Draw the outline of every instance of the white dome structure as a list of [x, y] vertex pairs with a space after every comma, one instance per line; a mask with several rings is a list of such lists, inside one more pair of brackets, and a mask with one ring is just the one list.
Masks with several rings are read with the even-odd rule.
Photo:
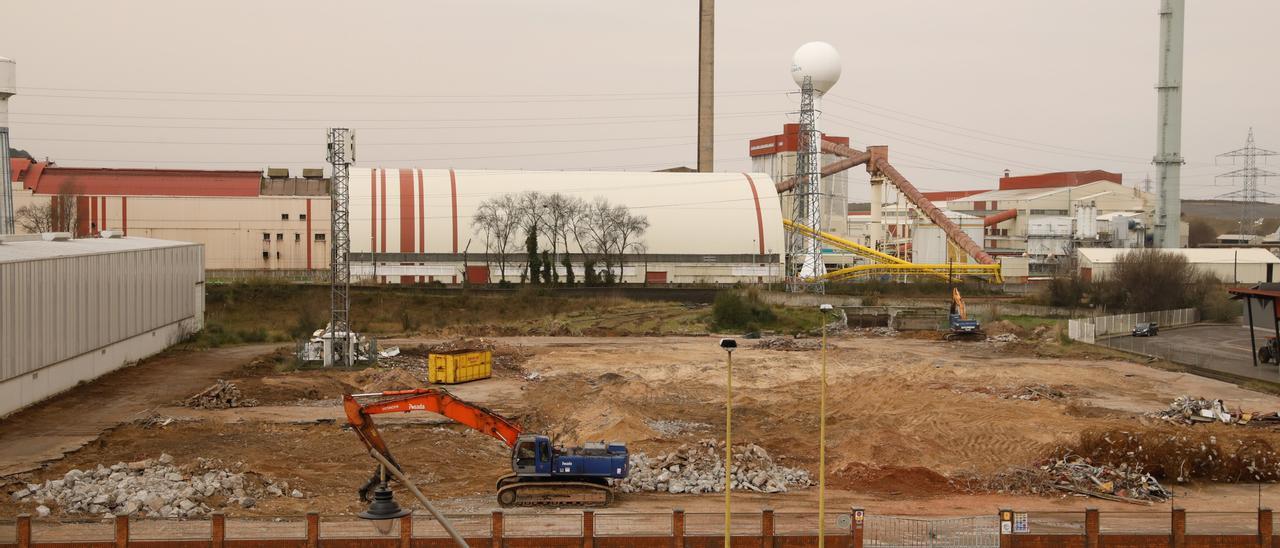
[[842, 63], [840, 55], [834, 47], [825, 42], [816, 41], [804, 44], [794, 52], [791, 71], [793, 79], [798, 86], [802, 86], [806, 76], [810, 77], [815, 91], [820, 94], [824, 94], [836, 84], [840, 77], [842, 70]]
[[[668, 283], [721, 282], [754, 282], [780, 272], [777, 262], [785, 249], [781, 210], [773, 179], [764, 173], [707, 173], [413, 169], [350, 168], [350, 230], [354, 276], [369, 274], [360, 264], [374, 252], [379, 276], [433, 276], [446, 282], [459, 271], [461, 253], [469, 247], [471, 265], [483, 264], [485, 254], [497, 253], [472, 220], [479, 205], [488, 198], [534, 190], [546, 194], [557, 192], [588, 201], [602, 198], [647, 218], [650, 224], [643, 237], [645, 254], [628, 258], [628, 281], [646, 281], [646, 272], [662, 271]], [[519, 280], [519, 269], [507, 268], [506, 277]], [[512, 252], [517, 261], [523, 261], [523, 251]], [[571, 254], [580, 253], [573, 244]]]

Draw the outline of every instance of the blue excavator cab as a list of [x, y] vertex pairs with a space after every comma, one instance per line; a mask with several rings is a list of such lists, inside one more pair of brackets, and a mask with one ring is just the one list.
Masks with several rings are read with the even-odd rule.
[[553, 446], [549, 437], [544, 435], [520, 435], [516, 442], [512, 457], [513, 472], [520, 477], [556, 478], [571, 481], [590, 479], [625, 479], [628, 473], [628, 452], [625, 444], [618, 442], [601, 442], [589, 443], [568, 450]]

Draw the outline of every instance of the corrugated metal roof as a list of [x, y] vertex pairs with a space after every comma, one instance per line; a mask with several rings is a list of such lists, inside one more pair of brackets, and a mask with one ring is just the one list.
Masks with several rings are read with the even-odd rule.
[[1018, 200], [1030, 200], [1062, 192], [1066, 192], [1070, 189], [1066, 187], [1048, 189], [1042, 188], [1035, 188], [1004, 190], [998, 190], [967, 196], [963, 198], [952, 200], [957, 202], [972, 201], [995, 201]]
[[104, 254], [128, 251], [200, 245], [188, 242], [137, 237], [124, 237], [122, 238], [90, 238], [55, 241], [36, 240], [32, 241], [8, 241], [0, 244], [0, 263], [20, 262], [65, 257]]
[[[1227, 264], [1235, 262], [1244, 263], [1280, 263], [1280, 258], [1265, 249], [1259, 248], [1180, 248], [1161, 250], [1184, 255], [1190, 263], [1204, 263]], [[1078, 248], [1078, 254], [1095, 264], [1102, 263], [1114, 263], [1119, 256], [1133, 250], [1122, 248]]]

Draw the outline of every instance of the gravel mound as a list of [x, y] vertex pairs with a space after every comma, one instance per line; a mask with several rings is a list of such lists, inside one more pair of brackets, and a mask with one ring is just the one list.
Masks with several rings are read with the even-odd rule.
[[[699, 493], [724, 492], [724, 443], [711, 440], [704, 440], [695, 444], [683, 445], [673, 452], [651, 457], [643, 453], [633, 453], [630, 457], [630, 475], [619, 484], [621, 492], [636, 492], [653, 491], [675, 493]], [[791, 488], [813, 485], [808, 472], [802, 469], [784, 467], [776, 464], [764, 448], [753, 444], [734, 446], [733, 467], [733, 489], [771, 493], [787, 492]]]

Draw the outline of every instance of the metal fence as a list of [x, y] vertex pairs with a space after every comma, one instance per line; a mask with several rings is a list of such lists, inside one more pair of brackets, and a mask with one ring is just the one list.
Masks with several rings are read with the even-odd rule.
[[863, 545], [881, 548], [995, 548], [999, 546], [1000, 524], [997, 516], [985, 516], [933, 519], [925, 519], [890, 516], [871, 515], [866, 517], [866, 529]]
[[1155, 322], [1162, 328], [1190, 325], [1198, 322], [1200, 318], [1198, 309], [1193, 308], [1113, 315], [1068, 320], [1068, 336], [1073, 340], [1094, 344], [1100, 339], [1118, 334], [1131, 332], [1136, 323]]

